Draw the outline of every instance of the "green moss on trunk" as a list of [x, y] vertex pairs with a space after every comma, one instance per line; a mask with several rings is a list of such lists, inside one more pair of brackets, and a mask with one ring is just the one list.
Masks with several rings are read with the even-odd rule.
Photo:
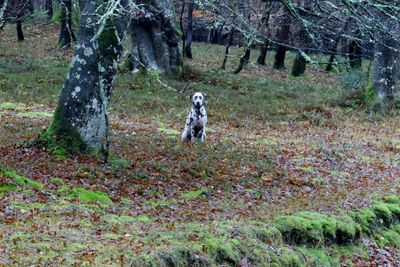
[[39, 137], [38, 144], [40, 147], [44, 147], [52, 151], [64, 151], [70, 154], [78, 154], [83, 153], [88, 151], [87, 147], [83, 140], [76, 128], [71, 125], [63, 116], [60, 107], [57, 107], [55, 112], [51, 123], [47, 130]]

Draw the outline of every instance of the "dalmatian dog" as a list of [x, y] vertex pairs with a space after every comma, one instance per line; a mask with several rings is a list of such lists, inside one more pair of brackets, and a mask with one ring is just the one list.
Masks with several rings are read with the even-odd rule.
[[191, 110], [187, 118], [184, 130], [182, 134], [182, 140], [188, 142], [192, 140], [204, 141], [206, 135], [205, 128], [207, 121], [207, 116], [206, 111], [204, 106], [207, 95], [200, 92], [197, 92], [190, 95], [190, 100], [192, 105]]

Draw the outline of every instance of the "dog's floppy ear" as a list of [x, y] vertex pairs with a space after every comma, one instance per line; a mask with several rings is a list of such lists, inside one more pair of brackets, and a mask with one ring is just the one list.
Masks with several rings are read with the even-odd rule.
[[194, 94], [193, 92], [189, 94], [189, 98], [191, 101]]
[[205, 100], [209, 99], [208, 98], [208, 95], [206, 93], [202, 93]]

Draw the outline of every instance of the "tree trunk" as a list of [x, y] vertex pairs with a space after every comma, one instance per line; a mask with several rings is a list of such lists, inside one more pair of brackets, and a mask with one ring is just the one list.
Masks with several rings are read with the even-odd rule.
[[251, 53], [250, 45], [248, 45], [244, 50], [244, 54], [241, 56], [239, 64], [237, 68], [234, 72], [234, 74], [238, 74], [249, 61], [250, 57], [250, 51]]
[[182, 55], [185, 56], [186, 45], [186, 41], [185, 32], [183, 24], [183, 17], [185, 9], [186, 4], [186, 0], [181, 0], [182, 2], [181, 6], [180, 19], [180, 28], [182, 36], [181, 35], [182, 41]]
[[360, 69], [362, 66], [362, 48], [359, 42], [359, 41], [352, 40], [349, 45], [349, 60], [350, 66], [351, 68]]
[[287, 44], [289, 40], [290, 28], [290, 23], [288, 15], [285, 15], [284, 21], [279, 34], [279, 43], [280, 43], [277, 48], [276, 55], [275, 53], [274, 69], [280, 70], [285, 68], [285, 58], [287, 49], [285, 45], [286, 44]]
[[299, 49], [298, 48], [293, 66], [291, 72], [294, 77], [297, 77], [302, 75], [305, 73], [307, 60], [306, 59], [303, 54], [303, 52], [307, 54], [308, 53], [308, 49], [307, 48], [310, 42], [310, 40], [305, 31], [305, 29], [301, 29], [299, 32], [299, 37], [300, 41], [306, 49], [303, 51]]
[[194, 4], [193, 0], [189, 0], [187, 18], [187, 25], [185, 43], [185, 54], [187, 58], [192, 59], [192, 54], [191, 47], [193, 35], [193, 16]]
[[21, 21], [17, 21], [16, 26], [17, 31], [18, 41], [24, 41], [24, 36], [22, 28], [22, 23]]
[[101, 150], [108, 133], [108, 119], [107, 112], [119, 61], [122, 51], [121, 41], [123, 36], [122, 27], [113, 20], [109, 19], [101, 32], [98, 17], [95, 12], [99, 6], [98, 2], [81, 0], [81, 12], [79, 36], [70, 67], [51, 125], [40, 138], [41, 142], [50, 149], [61, 149], [73, 153], [80, 153], [90, 149]]
[[48, 20], [51, 20], [53, 16], [53, 4], [52, 0], [45, 0], [45, 8], [47, 15]]
[[235, 31], [234, 26], [232, 26], [229, 34], [229, 38], [228, 43], [225, 49], [224, 59], [222, 65], [221, 64], [221, 69], [225, 70], [230, 48], [231, 47], [233, 43], [233, 39], [234, 33]]
[[[267, 2], [265, 5], [265, 11], [261, 20], [264, 25], [266, 32], [265, 34], [268, 35], [269, 33], [269, 21], [272, 8], [272, 2]], [[260, 49], [260, 54], [257, 60], [257, 63], [261, 65], [265, 65], [266, 64], [265, 62], [269, 46], [269, 42], [268, 38], [265, 37], [264, 41]]]
[[298, 50], [296, 54], [296, 57], [291, 72], [293, 76], [297, 77], [303, 75], [306, 69], [306, 64], [307, 62], [305, 58], [300, 50]]
[[382, 43], [375, 43], [375, 69], [374, 88], [382, 102], [385, 102], [394, 98], [397, 84], [398, 66], [397, 62], [399, 59], [399, 52], [393, 50], [399, 48], [399, 43], [390, 36], [386, 36], [381, 39]]
[[176, 23], [174, 15], [172, 11], [170, 0], [155, 0], [152, 4], [144, 5], [145, 11], [143, 14], [136, 16], [131, 26], [131, 36], [133, 45], [132, 52], [132, 58], [135, 72], [138, 68], [142, 68], [146, 70], [152, 70], [167, 74], [177, 74], [180, 70], [181, 61], [179, 51], [179, 37], [176, 30]]
[[268, 50], [269, 44], [268, 38], [267, 40], [266, 38], [260, 49], [260, 54], [257, 60], [257, 63], [261, 65], [265, 65], [266, 58]]
[[351, 20], [349, 19], [347, 19], [343, 27], [337, 34], [336, 39], [335, 37], [332, 47], [328, 50], [330, 50], [330, 57], [327, 65], [325, 70], [329, 72], [332, 71], [337, 49], [338, 46], [342, 36], [346, 31], [349, 24]]
[[8, 4], [8, 0], [0, 0], [0, 30], [2, 30], [4, 26], [5, 22], [5, 12]]
[[61, 11], [61, 28], [59, 42], [59, 47], [62, 48], [67, 48], [71, 46], [72, 42], [76, 40], [75, 36], [72, 29], [72, 0], [62, 0], [60, 5]]
[[224, 25], [224, 23], [216, 28], [212, 28], [210, 34], [209, 42], [212, 44], [220, 44], [221, 42], [221, 38], [222, 32]]

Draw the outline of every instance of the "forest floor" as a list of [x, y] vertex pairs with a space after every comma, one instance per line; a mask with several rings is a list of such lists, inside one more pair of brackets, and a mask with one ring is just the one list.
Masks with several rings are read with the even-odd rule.
[[[261, 222], [268, 222], [279, 216], [306, 211], [331, 214], [368, 208], [384, 195], [400, 195], [400, 121], [398, 115], [391, 114], [385, 118], [369, 116], [362, 107], [358, 110], [350, 107], [343, 80], [355, 78], [326, 72], [318, 65], [309, 66], [305, 77], [293, 78], [285, 71], [272, 70], [273, 51], [268, 54], [267, 66], [258, 66], [252, 61], [240, 75], [231, 75], [241, 50], [233, 47], [226, 72], [219, 70], [224, 47], [194, 43], [194, 61], [186, 60], [182, 79], [146, 77], [123, 73], [119, 75], [110, 110], [111, 122], [111, 155], [109, 164], [103, 164], [101, 157], [85, 156], [68, 156], [60, 151], [46, 151], [32, 146], [32, 142], [49, 124], [68, 69], [72, 50], [60, 51], [56, 49], [58, 29], [55, 25], [26, 25], [26, 41], [17, 43], [13, 27], [7, 26], [0, 36], [0, 266], [19, 265], [117, 265], [145, 263], [150, 265], [154, 255], [167, 266], [172, 259], [164, 259], [161, 252], [185, 246], [184, 240], [222, 265], [257, 266], [241, 249], [227, 248], [210, 238], [225, 235], [222, 225], [229, 225], [230, 235], [235, 227], [247, 228]], [[400, 244], [386, 239], [383, 235], [365, 237], [355, 246], [338, 246], [325, 255], [338, 257], [338, 261], [309, 261], [304, 264], [333, 264], [364, 266], [375, 263], [400, 266]], [[206, 106], [209, 118], [206, 143], [181, 143], [180, 136], [190, 105], [187, 93], [193, 91], [204, 91], [210, 96]], [[322, 256], [309, 247], [291, 247], [305, 255]], [[276, 250], [273, 238], [267, 245]], [[290, 52], [287, 65], [292, 64], [293, 56]]]

